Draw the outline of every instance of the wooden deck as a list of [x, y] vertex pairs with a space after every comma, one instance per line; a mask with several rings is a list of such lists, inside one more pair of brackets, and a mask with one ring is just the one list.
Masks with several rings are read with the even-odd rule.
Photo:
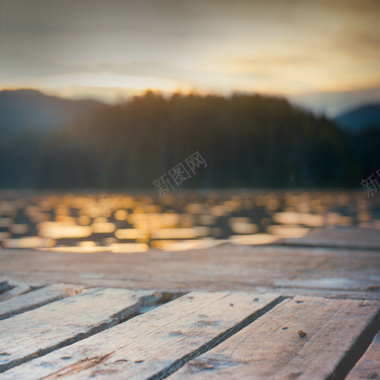
[[306, 238], [280, 241], [267, 246], [241, 246], [223, 245], [208, 249], [183, 252], [163, 252], [155, 249], [144, 253], [115, 254], [110, 252], [70, 253], [48, 251], [2, 249], [0, 253], [0, 379], [57, 379], [61, 377], [73, 379], [101, 378], [110, 379], [339, 379], [380, 379], [380, 231], [348, 228], [333, 230], [313, 230]]

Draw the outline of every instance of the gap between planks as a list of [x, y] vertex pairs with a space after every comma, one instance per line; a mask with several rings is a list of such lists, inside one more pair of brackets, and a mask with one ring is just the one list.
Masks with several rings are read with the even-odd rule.
[[[334, 313], [339, 315], [339, 308], [346, 308], [349, 312], [353, 306], [372, 309], [376, 303], [355, 301], [350, 300], [342, 301], [337, 300], [337, 305], [333, 304], [334, 300], [308, 297], [298, 297], [292, 300], [279, 297], [260, 310], [250, 315], [235, 325], [218, 335], [212, 338], [196, 349], [171, 362], [165, 367], [149, 376], [149, 370], [145, 377], [151, 379], [163, 379], [174, 373], [169, 379], [182, 378], [183, 371], [188, 370], [189, 366], [193, 369], [198, 369], [206, 372], [191, 374], [195, 379], [212, 378], [212, 370], [215, 364], [214, 361], [209, 362], [207, 358], [216, 350], [217, 351], [226, 346], [231, 344], [237, 336], [243, 334], [254, 325], [262, 323], [266, 318], [270, 318], [275, 311], [286, 307], [286, 304], [309, 302], [326, 302]], [[335, 364], [331, 369], [331, 374], [322, 378], [331, 379], [343, 378], [362, 355], [365, 350], [371, 342], [373, 336], [378, 328], [380, 315], [379, 308], [376, 314], [370, 322], [366, 325], [362, 323], [361, 329], [356, 336], [352, 335], [349, 347], [345, 355], [341, 355], [341, 351], [338, 350], [340, 355]], [[54, 379], [61, 376], [75, 375], [75, 377], [85, 378], [92, 373], [95, 377], [104, 375], [112, 367], [114, 363], [109, 363], [112, 356], [117, 355], [117, 347], [113, 350], [109, 349], [108, 351], [98, 355], [92, 355], [83, 359], [77, 360], [69, 366], [63, 366], [53, 373], [49, 373], [47, 379]], [[12, 377], [12, 372], [20, 376], [27, 373], [33, 374], [39, 364], [34, 360], [4, 373]], [[49, 367], [49, 363], [52, 364], [50, 357], [54, 354], [65, 355], [61, 358], [71, 358], [70, 354], [66, 354], [66, 350], [72, 351], [76, 344], [53, 352], [43, 358], [43, 365]], [[114, 373], [107, 374], [116, 378], [121, 378], [126, 374], [122, 372], [124, 359], [119, 359], [119, 369]], [[112, 329], [83, 340], [79, 346], [90, 344], [89, 338], [96, 342], [99, 335], [112, 334]], [[325, 326], [330, 330], [332, 325], [334, 335], [336, 327], [339, 326], [338, 320], [330, 322], [326, 322]], [[300, 368], [299, 360], [296, 357], [291, 360], [295, 363], [295, 369]], [[216, 378], [228, 378], [221, 373], [217, 373]], [[288, 368], [287, 371], [289, 375], [295, 374], [293, 370]], [[341, 336], [340, 337], [347, 346], [348, 340]], [[227, 362], [224, 360], [218, 360], [223, 365]], [[244, 374], [237, 374], [239, 378], [243, 378]], [[158, 307], [155, 312], [161, 313]], [[361, 317], [366, 314], [361, 313]], [[133, 372], [129, 374], [133, 377]], [[229, 307], [233, 307], [232, 303]], [[180, 368], [184, 366], [182, 370]]]
[[37, 308], [47, 304], [67, 297], [74, 296], [84, 290], [84, 286], [79, 285], [61, 284], [53, 284], [16, 296], [14, 296], [0, 303], [0, 320], [2, 320]]
[[32, 287], [26, 284], [18, 284], [20, 285], [16, 285], [10, 289], [0, 294], [0, 302], [2, 302], [16, 296], [21, 295], [33, 290]]
[[2, 379], [22, 378], [28, 375], [29, 379], [54, 379], [64, 376], [83, 378], [108, 376], [112, 378], [144, 378], [163, 379], [193, 358], [213, 348], [251, 323], [283, 300], [282, 296], [273, 293], [257, 295], [245, 292], [193, 292], [146, 313], [133, 318], [112, 328], [53, 352], [43, 357], [18, 366], [4, 373]]
[[365, 353], [356, 364], [354, 368], [350, 371], [346, 379], [346, 380], [369, 379], [375, 379], [380, 377], [380, 330], [373, 340], [367, 351]]
[[363, 354], [379, 327], [380, 317], [380, 303], [373, 301], [335, 300], [313, 297], [296, 297], [280, 304], [256, 321], [217, 347], [189, 362], [182, 368], [170, 376], [169, 380], [178, 380], [190, 378], [195, 380], [216, 379], [287, 379], [294, 378], [317, 379], [342, 379]]
[[47, 304], [36, 309], [0, 321], [0, 372], [4, 371], [50, 352], [78, 341], [115, 325], [128, 316], [138, 312], [141, 308], [157, 301], [159, 294], [154, 291], [133, 291], [122, 289], [109, 289], [95, 288], [84, 291], [80, 294]]

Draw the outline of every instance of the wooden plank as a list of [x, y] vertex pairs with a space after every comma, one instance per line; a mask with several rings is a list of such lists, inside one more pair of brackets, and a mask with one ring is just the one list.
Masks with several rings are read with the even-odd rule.
[[15, 287], [0, 294], [0, 302], [4, 301], [13, 297], [16, 296], [26, 293], [31, 290], [31, 287], [29, 285], [25, 284], [18, 284], [20, 285], [16, 285]]
[[[46, 283], [67, 282], [89, 286], [122, 287], [134, 289], [156, 289], [164, 291], [173, 291], [186, 292], [195, 290], [224, 291], [240, 290], [251, 291], [253, 287], [294, 287], [299, 284], [299, 288], [323, 288], [328, 290], [331, 285], [337, 290], [368, 292], [376, 293], [380, 288], [380, 251], [360, 251], [356, 250], [311, 248], [274, 246], [248, 247], [226, 245], [218, 247], [181, 252], [160, 252], [154, 249], [143, 253], [131, 253], [126, 255], [96, 252], [90, 254], [78, 254], [13, 250], [3, 250], [0, 256], [0, 273], [13, 279], [29, 283], [38, 282]], [[327, 279], [324, 283], [312, 281], [316, 279]]]
[[380, 312], [380, 303], [373, 301], [341, 300], [334, 300], [312, 297], [297, 297], [291, 300], [286, 300], [257, 320], [218, 346], [201, 356], [191, 361], [171, 376], [169, 380], [187, 379], [190, 375], [192, 379], [229, 379], [233, 378], [242, 379], [248, 378], [263, 379], [291, 379], [295, 378], [310, 379], [326, 379], [335, 374], [335, 378], [343, 378], [347, 358], [352, 355], [353, 344], [361, 345], [361, 339], [379, 322]]
[[340, 227], [335, 227], [333, 228], [315, 228], [309, 231], [306, 236], [299, 238], [289, 238], [277, 240], [274, 244], [277, 245], [287, 245], [315, 247], [331, 247], [351, 249], [370, 250], [380, 251], [380, 234], [378, 230], [368, 228]]
[[285, 298], [292, 298], [296, 296], [309, 296], [329, 298], [340, 299], [348, 299], [367, 300], [371, 300], [380, 301], [380, 292], [372, 291], [354, 291], [338, 289], [333, 289], [304, 288], [296, 287], [292, 288], [288, 287], [266, 287], [253, 287], [251, 292], [261, 293], [277, 291]]
[[114, 379], [156, 378], [163, 378], [194, 356], [206, 351], [237, 331], [282, 300], [275, 293], [257, 296], [251, 293], [238, 292], [234, 293], [225, 292], [209, 293], [194, 292], [186, 295], [108, 330], [15, 368], [2, 374], [2, 379], [24, 378], [33, 379], [55, 379], [61, 376], [70, 376], [74, 378], [106, 377]]
[[156, 294], [152, 291], [133, 291], [122, 289], [102, 289], [96, 288], [84, 291], [80, 294], [57, 301], [28, 312], [7, 319], [0, 322], [0, 372], [31, 359], [45, 354], [53, 350], [84, 338], [116, 324], [123, 318], [137, 312], [141, 306], [156, 300]]
[[11, 316], [25, 312], [49, 303], [69, 296], [73, 296], [83, 290], [83, 286], [63, 284], [54, 284], [47, 286], [28, 293], [13, 297], [5, 301], [0, 304], [0, 320], [11, 317]]
[[371, 379], [375, 379], [380, 378], [380, 332], [378, 332], [373, 341], [368, 349], [348, 375], [346, 380]]

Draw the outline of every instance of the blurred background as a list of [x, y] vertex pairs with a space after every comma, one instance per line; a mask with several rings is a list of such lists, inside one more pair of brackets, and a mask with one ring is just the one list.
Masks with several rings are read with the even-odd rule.
[[[145, 1], [93, 0], [62, 1], [32, 0], [0, 0], [0, 242], [3, 247], [71, 248], [77, 250], [111, 249], [117, 252], [143, 251], [151, 247], [170, 250], [210, 246], [226, 241], [241, 244], [265, 244], [282, 237], [302, 237], [310, 228], [326, 226], [355, 226], [380, 229], [380, 82], [380, 3], [374, 0], [302, 1], [149, 0]], [[205, 162], [191, 171], [185, 160], [198, 151]], [[171, 175], [178, 166], [187, 168], [189, 176], [181, 181]], [[370, 178], [370, 191], [362, 182]], [[157, 190], [157, 179], [164, 188]]]

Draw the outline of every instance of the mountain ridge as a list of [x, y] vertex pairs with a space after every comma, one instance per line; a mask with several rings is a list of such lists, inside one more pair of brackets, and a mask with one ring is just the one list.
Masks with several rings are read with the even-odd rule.
[[369, 103], [356, 107], [352, 108], [345, 112], [339, 115], [333, 119], [336, 123], [342, 127], [352, 131], [356, 131], [372, 127], [380, 127], [380, 103]]
[[105, 104], [91, 99], [77, 100], [48, 95], [33, 89], [20, 89], [18, 90], [4, 90], [0, 91], [0, 136], [16, 134], [32, 129], [43, 132], [56, 129], [65, 125], [73, 122], [79, 118], [96, 110]]

